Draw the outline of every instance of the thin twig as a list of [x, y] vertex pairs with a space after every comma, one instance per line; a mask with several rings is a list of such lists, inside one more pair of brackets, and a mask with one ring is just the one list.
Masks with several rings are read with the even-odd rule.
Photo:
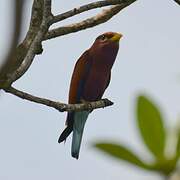
[[[71, 24], [67, 26], [56, 28], [49, 31], [46, 35], [44, 39], [45, 40], [55, 38], [59, 36], [65, 35], [68, 34], [79, 31], [85, 29], [93, 27], [100, 24], [104, 23], [110, 19], [115, 15], [121, 11], [123, 9], [131, 4], [137, 0], [125, 0], [119, 5], [113, 6], [109, 8], [104, 10], [100, 13], [95, 16], [92, 17], [82, 21], [78, 23]], [[72, 11], [69, 11], [69, 16], [71, 16]], [[67, 13], [66, 16], [68, 16]]]
[[[118, 5], [123, 4], [128, 2], [124, 0], [102, 0], [104, 1], [99, 1], [91, 3], [81, 6], [77, 8], [75, 8], [64, 13], [58, 15], [53, 17], [52, 23], [56, 23], [63, 20], [71, 17], [76, 15], [90, 10], [99, 8], [112, 5]], [[131, 2], [130, 0], [129, 2]]]
[[80, 104], [66, 104], [55, 101], [54, 101], [47, 99], [38, 97], [27, 93], [16, 89], [12, 87], [8, 87], [10, 88], [4, 89], [7, 93], [10, 93], [16, 96], [29, 101], [44, 105], [51, 107], [57, 110], [62, 112], [67, 111], [74, 111], [91, 110], [101, 108], [102, 108], [113, 105], [113, 104], [114, 103], [107, 99], [103, 99], [98, 101], [93, 102], [89, 102]]

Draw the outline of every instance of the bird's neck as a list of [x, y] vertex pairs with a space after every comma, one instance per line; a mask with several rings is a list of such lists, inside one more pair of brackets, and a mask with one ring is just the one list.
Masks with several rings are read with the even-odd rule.
[[112, 48], [114, 49], [109, 49], [105, 50], [107, 49], [97, 50], [99, 51], [94, 50], [93, 54], [92, 52], [93, 56], [93, 63], [96, 67], [97, 68], [100, 70], [110, 71], [115, 61], [117, 55], [118, 49], [119, 48]]

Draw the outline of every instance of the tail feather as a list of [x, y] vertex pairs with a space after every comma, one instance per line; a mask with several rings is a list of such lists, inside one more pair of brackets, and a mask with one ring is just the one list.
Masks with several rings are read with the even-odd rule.
[[73, 131], [73, 135], [72, 144], [71, 151], [72, 157], [76, 158], [77, 159], [79, 158], [79, 154], [82, 138], [84, 127], [88, 116], [90, 112], [86, 111], [81, 111], [83, 112], [76, 112], [74, 118]]
[[60, 143], [66, 140], [67, 137], [69, 136], [73, 129], [72, 126], [67, 126], [61, 134], [58, 140], [58, 143]]

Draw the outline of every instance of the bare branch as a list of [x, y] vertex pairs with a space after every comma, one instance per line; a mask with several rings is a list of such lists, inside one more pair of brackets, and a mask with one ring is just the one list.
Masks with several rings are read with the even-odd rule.
[[180, 0], [174, 0], [176, 3], [180, 5]]
[[98, 8], [107, 6], [112, 5], [118, 5], [126, 3], [127, 5], [128, 1], [130, 3], [133, 1], [131, 0], [132, 1], [118, 0], [102, 0], [104, 1], [99, 1], [87, 4], [71, 10], [56, 16], [55, 15], [52, 21], [52, 23], [56, 23], [63, 20], [76, 15], [90, 10]]
[[93, 102], [89, 102], [80, 104], [66, 104], [54, 101], [48, 99], [42, 98], [35, 96], [32, 95], [16, 89], [12, 87], [8, 87], [10, 88], [4, 89], [7, 93], [10, 93], [23, 99], [40, 104], [42, 104], [53, 108], [61, 112], [68, 111], [74, 111], [91, 110], [101, 108], [102, 108], [113, 105], [113, 102], [109, 101], [108, 99], [104, 99], [97, 101]]
[[[97, 25], [101, 24], [107, 21], [112, 18], [112, 17], [118, 13], [123, 9], [131, 4], [137, 0], [125, 0], [119, 5], [113, 6], [105, 10], [104, 10], [100, 13], [95, 16], [92, 17], [82, 21], [78, 23], [75, 23], [67, 26], [61, 27], [51, 30], [46, 34], [45, 39], [45, 40], [53, 38], [71, 33], [75, 32], [92, 27], [96, 26]], [[74, 10], [70, 11], [69, 12], [69, 17], [71, 17], [73, 12], [72, 11]], [[81, 11], [85, 11], [85, 6], [81, 9]], [[93, 6], [91, 6], [89, 8], [91, 9], [95, 7]], [[67, 13], [66, 16], [67, 17], [68, 17]], [[88, 5], [87, 6], [86, 8], [88, 8]], [[92, 5], [94, 3], [90, 4]], [[59, 18], [60, 20], [60, 17]]]
[[44, 8], [43, 17], [47, 19], [52, 15], [51, 10], [52, 1], [50, 0], [44, 0]]
[[36, 54], [36, 50], [41, 42], [42, 39], [45, 33], [44, 31], [46, 30], [46, 24], [43, 22], [40, 27], [40, 29], [31, 45], [29, 49], [25, 58], [20, 66], [16, 71], [9, 75], [8, 80], [9, 80], [9, 84], [15, 81], [21, 77], [29, 68], [33, 61]]
[[24, 59], [22, 63], [18, 69], [14, 72], [8, 76], [8, 78], [9, 84], [10, 84], [18, 79], [28, 70], [30, 66], [33, 61], [36, 54], [36, 51], [41, 44], [42, 41], [44, 36], [47, 32], [50, 25], [50, 22], [52, 18], [51, 9], [51, 0], [44, 0], [43, 16], [42, 21], [42, 22], [36, 35], [32, 43], [29, 48], [25, 58]]
[[[39, 30], [39, 26], [41, 25], [42, 20], [43, 8], [44, 0], [34, 0], [32, 9], [32, 13], [31, 17], [30, 26], [26, 36], [24, 40], [16, 49], [16, 50], [13, 55], [9, 61], [9, 65], [8, 63], [6, 74], [5, 72], [4, 75], [0, 77], [0, 88], [7, 87], [11, 82], [12, 81], [8, 80], [8, 76], [10, 75], [20, 66], [24, 59], [30, 46], [36, 35]], [[15, 36], [18, 37], [18, 35]], [[20, 13], [20, 10], [19, 11]]]
[[42, 22], [43, 14], [44, 0], [34, 0], [32, 8], [30, 24], [28, 31], [24, 40], [21, 45], [27, 49], [29, 48], [34, 39], [36, 35], [39, 30], [40, 26]]

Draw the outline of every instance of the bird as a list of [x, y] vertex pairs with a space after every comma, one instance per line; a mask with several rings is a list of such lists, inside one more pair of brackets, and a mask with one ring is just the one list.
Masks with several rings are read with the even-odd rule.
[[[95, 40], [91, 47], [83, 53], [77, 61], [75, 65], [71, 80], [69, 94], [69, 98], [68, 103], [71, 104], [84, 103], [89, 102], [96, 101], [101, 99], [104, 93], [110, 82], [111, 76], [111, 70], [116, 58], [119, 48], [119, 41], [123, 35], [121, 33], [113, 32], [107, 32], [98, 36]], [[58, 142], [59, 143], [66, 141], [66, 138], [73, 132], [72, 138], [71, 153], [72, 157], [78, 159], [79, 157], [80, 148], [85, 124], [88, 117], [91, 111], [79, 111], [77, 112], [68, 112], [66, 120], [66, 127], [59, 137]]]

